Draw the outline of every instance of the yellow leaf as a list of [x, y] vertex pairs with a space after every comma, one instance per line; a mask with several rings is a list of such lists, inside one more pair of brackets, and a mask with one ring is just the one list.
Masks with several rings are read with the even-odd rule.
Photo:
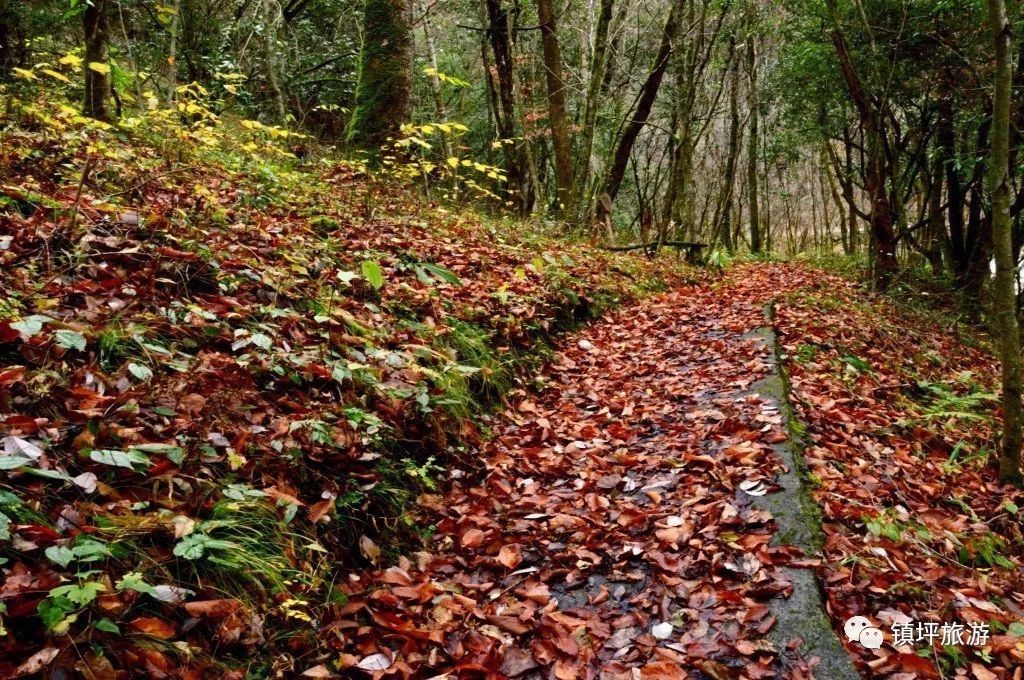
[[29, 70], [28, 70], [15, 67], [12, 69], [17, 77], [27, 80], [36, 80], [38, 79], [35, 73]]
[[455, 157], [449, 157], [446, 162], [453, 169], [459, 167], [459, 159]]
[[98, 73], [104, 74], [108, 74], [111, 72], [111, 68], [109, 64], [100, 62], [91, 62], [87, 65], [90, 69]]
[[49, 69], [41, 69], [42, 72], [52, 77], [65, 83], [70, 84], [71, 80], [64, 75], [56, 71]]
[[67, 54], [58, 61], [62, 65], [68, 66], [76, 70], [81, 67], [84, 60], [76, 55], [72, 54]]

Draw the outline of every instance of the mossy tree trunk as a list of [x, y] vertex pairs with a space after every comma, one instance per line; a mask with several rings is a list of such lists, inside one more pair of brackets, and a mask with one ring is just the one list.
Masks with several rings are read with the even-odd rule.
[[366, 148], [378, 148], [398, 132], [402, 124], [410, 122], [412, 111], [413, 58], [413, 43], [411, 27], [411, 13], [406, 0], [364, 0], [364, 27], [355, 107], [349, 129], [349, 141]]
[[95, 119], [106, 121], [111, 119], [110, 102], [112, 88], [108, 32], [108, 18], [109, 0], [92, 0], [91, 4], [86, 4], [83, 14], [86, 53], [85, 60], [85, 91], [84, 114]]
[[565, 109], [565, 82], [562, 74], [561, 55], [555, 13], [551, 0], [537, 0], [543, 49], [548, 100], [549, 127], [551, 134], [557, 192], [557, 213], [562, 214], [570, 204], [573, 185], [570, 149]]
[[26, 47], [26, 36], [21, 11], [21, 0], [0, 0], [0, 80], [6, 80], [14, 67], [24, 66]]
[[760, 221], [760, 207], [758, 177], [760, 103], [758, 96], [758, 71], [756, 34], [757, 26], [757, 4], [751, 3], [748, 7], [747, 65], [749, 108], [747, 184], [750, 221], [750, 248], [752, 253], [757, 254], [762, 253], [763, 243]]
[[1004, 419], [999, 468], [1000, 478], [1005, 482], [1021, 483], [1022, 414], [1021, 355], [1020, 337], [1015, 304], [1016, 299], [1015, 288], [1016, 271], [1012, 239], [1012, 220], [1010, 212], [1010, 120], [1012, 77], [1011, 50], [1011, 25], [1008, 18], [1005, 0], [988, 0], [991, 27], [996, 49], [996, 64], [991, 139], [991, 155], [988, 180], [992, 203], [992, 227], [996, 266], [994, 300], [1002, 367], [1002, 402]]

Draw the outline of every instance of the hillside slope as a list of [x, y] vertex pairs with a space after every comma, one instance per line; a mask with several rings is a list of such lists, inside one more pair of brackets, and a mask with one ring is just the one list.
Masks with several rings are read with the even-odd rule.
[[365, 166], [297, 158], [303, 141], [254, 122], [222, 122], [208, 110], [150, 113], [115, 128], [83, 119], [66, 103], [39, 96], [8, 102], [14, 114], [2, 134], [0, 186], [0, 677], [25, 676], [40, 668], [75, 668], [86, 677], [107, 678], [125, 670], [157, 677], [195, 677], [211, 669], [258, 677], [277, 671], [290, 675], [317, 640], [316, 620], [345, 597], [336, 587], [345, 567], [382, 562], [384, 551], [426, 529], [416, 522], [415, 495], [435, 489], [450, 465], [472, 473], [476, 446], [487, 433], [487, 414], [544, 354], [547, 340], [606, 309], [677, 281], [684, 269], [675, 258], [652, 262], [558, 242], [538, 228], [450, 212], [404, 188], [395, 178], [407, 169], [370, 173]]

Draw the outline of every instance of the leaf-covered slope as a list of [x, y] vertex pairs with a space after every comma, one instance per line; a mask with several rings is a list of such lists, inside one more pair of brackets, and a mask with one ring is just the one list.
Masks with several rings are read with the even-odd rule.
[[267, 127], [147, 119], [116, 129], [82, 120], [69, 107], [40, 100], [18, 109], [17, 123], [5, 130], [0, 168], [0, 426], [0, 676], [23, 675], [44, 666], [112, 678], [115, 668], [157, 677], [181, 668], [287, 669], [313, 645], [320, 610], [343, 597], [333, 585], [342, 565], [381, 557], [374, 537], [418, 530], [411, 501], [417, 493], [434, 488], [451, 460], [472, 471], [481, 417], [515, 382], [518, 369], [536, 360], [547, 338], [609, 306], [671, 281], [679, 264], [593, 254], [589, 248], [558, 244], [536, 229], [447, 212], [356, 166], [299, 160], [271, 141]]

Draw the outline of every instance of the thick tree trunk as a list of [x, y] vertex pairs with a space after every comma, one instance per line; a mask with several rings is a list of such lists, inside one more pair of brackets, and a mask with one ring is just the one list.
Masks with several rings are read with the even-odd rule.
[[995, 314], [999, 334], [1002, 372], [1003, 435], [1001, 444], [999, 469], [1000, 479], [1006, 482], [1021, 483], [1022, 420], [1021, 348], [1015, 301], [1016, 266], [1013, 256], [1009, 166], [1010, 144], [1010, 111], [1012, 91], [1011, 37], [1011, 25], [1007, 15], [1005, 0], [988, 0], [990, 18], [996, 51], [995, 91], [993, 101], [992, 149], [988, 180], [992, 198], [992, 218], [995, 247], [996, 273], [994, 292]]
[[24, 66], [26, 47], [26, 38], [21, 9], [22, 0], [0, 0], [0, 80], [5, 80], [9, 78], [13, 68]]
[[350, 124], [349, 139], [362, 147], [375, 148], [397, 133], [402, 125], [412, 118], [413, 46], [409, 8], [404, 0], [364, 0], [364, 27], [355, 108]]
[[762, 236], [760, 224], [760, 215], [758, 183], [758, 158], [760, 105], [758, 99], [758, 74], [755, 30], [756, 26], [756, 5], [750, 4], [748, 20], [747, 59], [748, 89], [750, 116], [748, 131], [748, 149], [747, 182], [750, 224], [751, 253], [758, 254], [762, 251]]
[[635, 141], [646, 124], [669, 63], [673, 37], [676, 30], [678, 0], [673, 5], [666, 22], [658, 52], [651, 70], [642, 86], [636, 109], [632, 113], [615, 150], [610, 168], [606, 176], [601, 199], [598, 203], [597, 216], [598, 222], [603, 222], [609, 217], [613, 203], [619, 191]]
[[539, 19], [542, 37], [547, 90], [549, 127], [551, 133], [557, 193], [557, 211], [560, 215], [571, 204], [572, 178], [571, 158], [565, 109], [565, 85], [562, 73], [561, 54], [557, 32], [556, 20], [551, 0], [537, 0]]
[[896, 255], [895, 214], [887, 192], [889, 174], [883, 147], [883, 131], [879, 113], [872, 102], [855, 68], [844, 37], [839, 27], [838, 11], [835, 0], [826, 0], [835, 22], [832, 34], [832, 41], [840, 62], [843, 76], [865, 131], [867, 151], [866, 186], [870, 202], [870, 221], [875, 251], [875, 277], [878, 288], [887, 289], [898, 269], [898, 263]]
[[106, 121], [111, 119], [110, 105], [109, 101], [112, 94], [108, 32], [108, 18], [109, 0], [92, 0], [91, 4], [86, 4], [83, 14], [86, 53], [85, 60], [85, 91], [84, 114], [95, 119]]

